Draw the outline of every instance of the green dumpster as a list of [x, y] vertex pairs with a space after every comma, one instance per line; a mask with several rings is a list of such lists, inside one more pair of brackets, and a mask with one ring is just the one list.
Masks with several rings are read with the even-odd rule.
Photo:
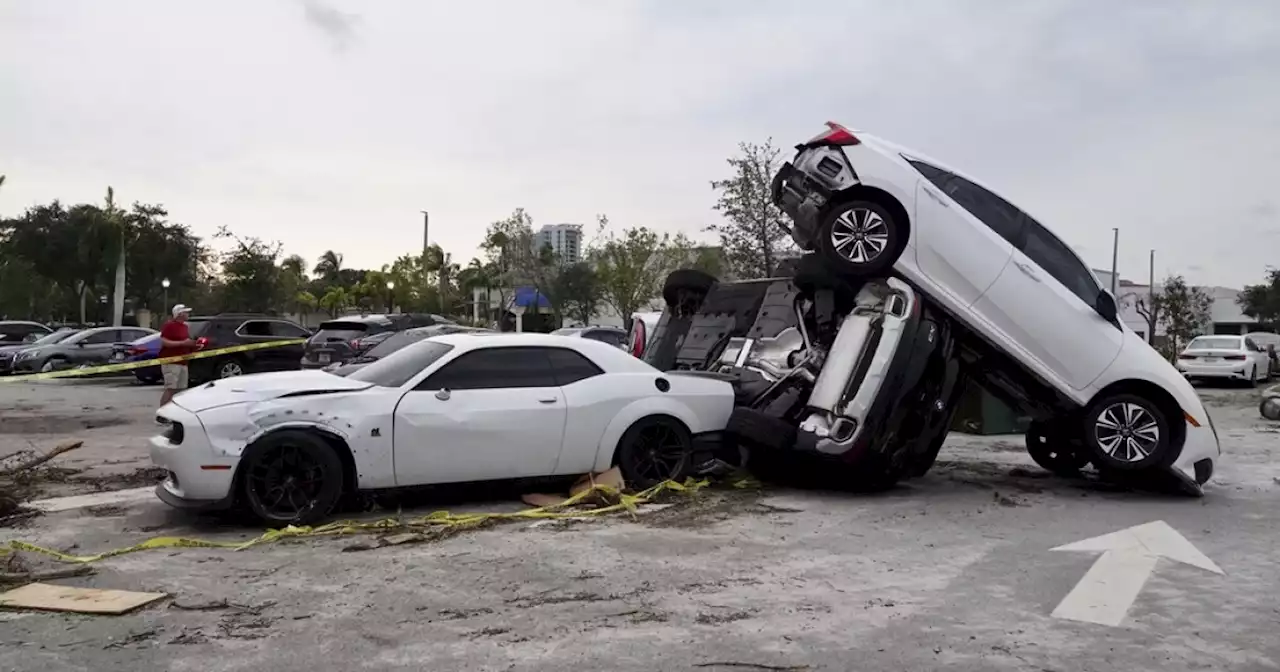
[[952, 431], [978, 435], [1021, 434], [1026, 431], [1030, 418], [1017, 413], [1014, 409], [976, 384], [970, 383], [963, 394], [952, 425]]

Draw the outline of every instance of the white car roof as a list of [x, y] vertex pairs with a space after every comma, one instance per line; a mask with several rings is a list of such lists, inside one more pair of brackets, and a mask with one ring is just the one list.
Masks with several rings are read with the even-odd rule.
[[617, 347], [600, 341], [569, 336], [522, 332], [465, 332], [434, 336], [424, 340], [444, 343], [463, 350], [494, 347], [557, 347], [571, 349], [584, 355], [609, 373], [653, 373], [656, 369]]

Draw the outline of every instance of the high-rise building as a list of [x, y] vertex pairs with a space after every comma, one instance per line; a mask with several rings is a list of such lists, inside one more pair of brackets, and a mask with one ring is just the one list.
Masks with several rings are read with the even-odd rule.
[[569, 264], [577, 263], [581, 260], [582, 234], [582, 225], [572, 224], [543, 225], [534, 236], [534, 242], [535, 250], [539, 250], [548, 245], [559, 257], [562, 263]]

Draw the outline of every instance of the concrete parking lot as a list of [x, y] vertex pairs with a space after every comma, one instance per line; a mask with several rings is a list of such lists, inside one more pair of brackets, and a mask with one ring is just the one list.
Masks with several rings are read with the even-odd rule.
[[[245, 550], [167, 549], [120, 556], [96, 563], [96, 575], [59, 581], [70, 585], [166, 592], [173, 598], [121, 617], [100, 617], [17, 611], [0, 613], [0, 669], [7, 670], [493, 670], [934, 670], [1280, 670], [1280, 570], [1274, 560], [1280, 541], [1279, 427], [1259, 418], [1254, 390], [1205, 390], [1225, 452], [1217, 475], [1202, 500], [1119, 491], [1094, 481], [1049, 478], [1022, 453], [1021, 438], [953, 435], [931, 474], [881, 496], [782, 488], [709, 490], [657, 512], [593, 521], [503, 525], [426, 543], [347, 553], [352, 538], [303, 539]], [[59, 459], [38, 496], [54, 497], [143, 484], [148, 478], [145, 443], [159, 391], [111, 380], [0, 385], [0, 455], [78, 437], [86, 446]], [[255, 537], [261, 530], [175, 512], [148, 497], [48, 514], [0, 530], [0, 541], [19, 539], [83, 555], [123, 547], [160, 534], [229, 540]], [[1076, 551], [1051, 549], [1141, 525], [1146, 553], [1136, 553], [1128, 533]], [[422, 504], [461, 510], [515, 508], [510, 502], [480, 503], [454, 500]]]

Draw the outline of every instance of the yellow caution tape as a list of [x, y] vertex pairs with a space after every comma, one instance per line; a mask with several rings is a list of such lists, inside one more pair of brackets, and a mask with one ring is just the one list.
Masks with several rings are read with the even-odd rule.
[[[454, 514], [448, 511], [436, 511], [421, 517], [408, 519], [390, 518], [368, 522], [345, 520], [317, 526], [291, 526], [270, 530], [255, 539], [239, 542], [223, 542], [180, 537], [156, 537], [128, 547], [116, 549], [93, 555], [73, 555], [18, 540], [9, 542], [8, 549], [0, 548], [7, 553], [17, 550], [39, 553], [66, 563], [90, 563], [112, 557], [146, 550], [180, 548], [217, 548], [238, 551], [288, 538], [332, 536], [393, 531], [460, 531], [488, 524], [526, 519], [559, 519], [597, 516], [624, 511], [633, 516], [640, 505], [647, 504], [664, 491], [695, 492], [710, 484], [706, 479], [696, 480], [689, 478], [684, 483], [666, 481], [635, 494], [626, 494], [610, 486], [598, 484], [557, 504], [507, 513], [478, 513]], [[579, 504], [597, 495], [613, 503], [591, 509], [563, 510]]]
[[182, 355], [132, 362], [33, 374], [4, 377], [0, 378], [0, 383], [21, 382], [59, 378], [83, 376], [131, 370], [212, 357], [233, 353], [259, 350], [303, 343], [307, 339], [283, 339], [266, 342], [232, 346]]

